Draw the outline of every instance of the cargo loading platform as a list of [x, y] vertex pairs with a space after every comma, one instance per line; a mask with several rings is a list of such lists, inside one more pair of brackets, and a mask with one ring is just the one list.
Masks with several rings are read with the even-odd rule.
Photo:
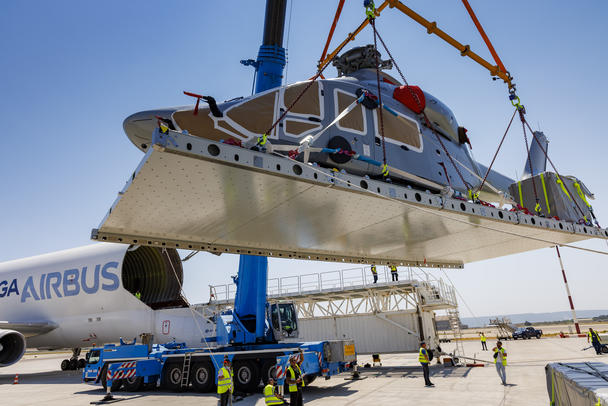
[[595, 238], [608, 238], [608, 230], [499, 209], [393, 184], [301, 163], [283, 156], [251, 150], [172, 131], [165, 134], [156, 131], [153, 144], [128, 180], [99, 227], [91, 232], [94, 240], [208, 251], [214, 253], [250, 254], [273, 257], [353, 263], [460, 268], [466, 263]]

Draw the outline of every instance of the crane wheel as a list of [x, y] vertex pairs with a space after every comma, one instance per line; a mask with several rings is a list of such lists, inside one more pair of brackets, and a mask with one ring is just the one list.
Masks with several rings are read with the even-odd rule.
[[162, 373], [161, 382], [161, 387], [171, 391], [179, 392], [181, 388], [182, 368], [182, 364], [178, 362], [172, 362], [166, 364], [163, 369]]
[[236, 390], [248, 393], [255, 392], [260, 382], [260, 366], [255, 362], [251, 360], [244, 360], [240, 361], [236, 361], [233, 371], [234, 371], [234, 382]]
[[272, 378], [276, 380], [276, 359], [268, 359], [270, 360], [265, 360], [261, 368], [261, 378], [263, 382], [264, 385], [267, 385], [270, 378]]
[[141, 390], [143, 386], [144, 381], [143, 377], [134, 377], [136, 376], [129, 378], [125, 378], [123, 381], [123, 386], [125, 391], [130, 392], [136, 392]]
[[212, 392], [214, 388], [215, 384], [215, 374], [213, 365], [207, 361], [203, 361], [194, 363], [190, 375], [192, 384], [195, 390], [202, 393], [207, 392]]

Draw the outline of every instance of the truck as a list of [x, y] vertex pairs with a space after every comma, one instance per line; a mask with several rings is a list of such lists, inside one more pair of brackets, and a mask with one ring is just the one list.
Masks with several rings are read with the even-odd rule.
[[214, 336], [205, 336], [201, 331], [201, 341], [206, 345], [202, 347], [190, 347], [183, 343], [153, 344], [153, 337], [144, 335], [142, 343], [122, 341], [118, 344], [108, 344], [90, 349], [85, 356], [86, 362], [82, 375], [83, 382], [99, 383], [115, 392], [122, 388], [128, 391], [148, 390], [158, 387], [166, 390], [177, 391], [187, 390], [191, 386], [198, 392], [210, 392], [216, 389], [218, 372], [226, 356], [233, 364], [235, 391], [248, 393], [255, 392], [261, 382], [266, 384], [271, 377], [277, 379], [280, 389], [284, 382], [289, 356], [300, 353], [303, 358], [302, 368], [307, 385], [321, 375], [326, 379], [349, 370], [356, 365], [356, 355], [354, 341], [350, 339], [309, 342], [287, 342], [298, 337], [298, 323], [296, 306], [291, 302], [268, 303], [267, 298], [267, 257], [241, 255], [238, 274], [233, 279], [237, 286], [234, 307], [212, 315], [216, 328]]
[[521, 328], [517, 328], [512, 334], [512, 338], [515, 340], [520, 338], [523, 339], [529, 339], [533, 337], [540, 339], [542, 335], [542, 330], [536, 329], [534, 327], [528, 326], [530, 327]]

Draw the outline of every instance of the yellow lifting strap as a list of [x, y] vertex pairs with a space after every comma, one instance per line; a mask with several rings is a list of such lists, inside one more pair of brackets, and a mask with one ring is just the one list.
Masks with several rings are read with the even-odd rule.
[[540, 176], [544, 194], [547, 210], [547, 214], [550, 215], [550, 207], [545, 182], [544, 175], [541, 171]]
[[563, 182], [559, 176], [557, 176], [556, 181], [560, 186], [563, 192], [567, 195], [570, 200], [572, 200], [572, 198], [569, 194], [563, 183]]
[[523, 196], [521, 186], [521, 181], [518, 181], [518, 186], [520, 202], [520, 206], [523, 207], [524, 207], [523, 200]]
[[387, 164], [384, 164], [382, 168], [382, 174], [384, 177], [388, 177], [389, 173], [389, 168]]
[[587, 200], [584, 193], [581, 188], [580, 184], [579, 183], [575, 181], [574, 184], [575, 187], [580, 198], [584, 201], [588, 208], [591, 208], [591, 206], [589, 202]]

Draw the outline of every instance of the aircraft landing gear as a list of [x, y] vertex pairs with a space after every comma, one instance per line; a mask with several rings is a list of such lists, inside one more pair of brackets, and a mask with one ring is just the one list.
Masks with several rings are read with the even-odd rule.
[[85, 359], [79, 358], [81, 352], [81, 348], [73, 348], [72, 351], [73, 353], [71, 359], [64, 359], [61, 363], [61, 370], [63, 371], [70, 370], [74, 370], [84, 368], [86, 363]]

